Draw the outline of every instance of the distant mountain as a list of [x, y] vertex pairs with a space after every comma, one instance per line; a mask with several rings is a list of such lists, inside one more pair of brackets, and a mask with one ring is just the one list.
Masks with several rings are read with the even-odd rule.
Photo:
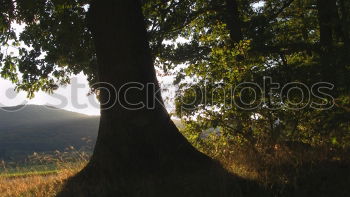
[[81, 114], [45, 106], [29, 105], [21, 106], [0, 108], [0, 160], [15, 160], [22, 159], [35, 152], [49, 152], [57, 150], [63, 150], [68, 147], [72, 146], [79, 150], [80, 149], [88, 146], [92, 147], [96, 140], [99, 121], [99, 116], [89, 116]]

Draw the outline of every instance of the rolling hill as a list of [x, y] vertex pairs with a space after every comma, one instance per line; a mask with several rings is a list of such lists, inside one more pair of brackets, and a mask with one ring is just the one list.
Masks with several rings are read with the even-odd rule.
[[29, 105], [21, 106], [0, 108], [0, 160], [17, 160], [22, 159], [35, 152], [49, 152], [57, 150], [63, 150], [71, 146], [78, 150], [81, 149], [92, 148], [97, 136], [99, 120], [99, 116], [90, 116], [45, 106]]

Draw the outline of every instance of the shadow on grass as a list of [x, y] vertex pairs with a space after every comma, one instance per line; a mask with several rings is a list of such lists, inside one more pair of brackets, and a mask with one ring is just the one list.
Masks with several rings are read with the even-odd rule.
[[315, 163], [311, 164], [311, 163], [302, 165], [296, 169], [285, 169], [285, 171], [289, 171], [294, 175], [291, 175], [289, 181], [284, 184], [275, 185], [271, 187], [272, 192], [274, 196], [299, 197], [346, 197], [350, 196], [350, 166], [347, 162], [333, 161], [322, 161], [324, 162]]
[[89, 165], [75, 176], [68, 180], [62, 190], [56, 197], [92, 197], [96, 196], [101, 197], [113, 196], [120, 197], [234, 197], [247, 197], [254, 196], [259, 197], [272, 196], [272, 193], [254, 181], [244, 179], [230, 173], [216, 162], [212, 160], [210, 163], [203, 163], [203, 166], [194, 168], [190, 167], [185, 170], [164, 170], [161, 172], [146, 174], [134, 174], [131, 172], [123, 172], [119, 171], [119, 174], [108, 170], [97, 171], [96, 169], [102, 169], [97, 166]]

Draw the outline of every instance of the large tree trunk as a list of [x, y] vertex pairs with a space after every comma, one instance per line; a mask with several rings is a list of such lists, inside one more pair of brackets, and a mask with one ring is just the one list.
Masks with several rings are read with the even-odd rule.
[[[91, 26], [95, 42], [98, 59], [100, 80], [107, 84], [103, 84], [100, 97], [102, 105], [100, 131], [92, 161], [95, 165], [105, 166], [109, 163], [122, 169], [126, 167], [132, 171], [141, 169], [146, 172], [157, 171], [163, 164], [178, 157], [190, 159], [209, 160], [205, 156], [194, 149], [177, 130], [164, 107], [160, 93], [147, 40], [147, 35], [140, 6], [134, 1], [125, 0], [121, 1], [99, 1], [91, 6]], [[119, 95], [110, 97], [111, 93]]]
[[331, 0], [319, 0], [317, 1], [318, 15], [320, 30], [320, 43], [322, 47], [326, 50], [332, 47], [333, 43], [333, 36], [335, 23], [336, 5], [336, 1]]
[[[153, 94], [153, 92], [134, 88], [127, 90], [125, 84], [134, 83], [127, 86], [140, 88], [149, 84], [154, 85], [156, 93], [159, 89], [147, 40], [147, 35], [141, 8], [137, 0], [94, 0], [90, 8], [90, 25], [95, 43], [99, 67], [99, 78], [101, 82], [100, 99], [102, 104], [101, 117], [98, 139], [92, 159], [85, 169], [76, 176], [69, 180], [59, 196], [163, 196], [231, 196], [225, 187], [230, 183], [226, 178], [232, 178], [214, 161], [194, 148], [180, 133], [170, 118], [166, 110], [162, 105], [161, 93]], [[134, 104], [142, 102], [150, 105], [137, 110], [135, 106], [127, 105], [127, 102]], [[150, 101], [157, 99], [154, 105]], [[234, 192], [238, 192], [237, 188], [232, 188]]]
[[341, 27], [343, 34], [343, 39], [346, 49], [350, 49], [350, 40], [349, 29], [350, 31], [349, 25], [350, 27], [349, 11], [350, 3], [345, 1], [346, 0], [339, 0], [339, 5], [341, 12], [342, 18], [341, 16], [342, 27]]
[[237, 0], [225, 0], [226, 6], [226, 14], [225, 12], [226, 18], [226, 23], [228, 27], [230, 34], [231, 42], [232, 40], [233, 44], [236, 44], [243, 40], [242, 26], [242, 22], [239, 16], [239, 10]]
[[318, 18], [320, 38], [320, 44], [321, 50], [320, 54], [321, 58], [321, 65], [320, 69], [322, 78], [322, 80], [337, 85], [336, 83], [337, 75], [342, 73], [337, 73], [339, 65], [336, 64], [335, 57], [337, 57], [334, 50], [335, 49], [334, 45], [335, 41], [335, 28], [338, 21], [337, 16], [336, 18], [337, 13], [336, 0], [317, 0]]

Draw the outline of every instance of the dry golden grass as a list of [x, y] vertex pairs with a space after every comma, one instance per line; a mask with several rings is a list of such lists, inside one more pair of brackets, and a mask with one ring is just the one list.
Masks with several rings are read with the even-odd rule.
[[[257, 181], [262, 185], [267, 186], [275, 196], [285, 196], [293, 193], [299, 196], [318, 196], [321, 194], [324, 196], [349, 196], [350, 189], [347, 189], [350, 182], [350, 162], [337, 159], [339, 157], [332, 157], [326, 156], [321, 149], [307, 151], [303, 150], [302, 155], [295, 151], [275, 150], [269, 154], [256, 155], [259, 153], [247, 148], [237, 147], [219, 148], [220, 151], [206, 153], [221, 162], [224, 167], [230, 172], [247, 180]], [[45, 171], [35, 170], [31, 172], [24, 172], [19, 169], [17, 174], [3, 173], [0, 172], [0, 197], [53, 197], [60, 191], [65, 181], [70, 177], [74, 175], [84, 167], [88, 161], [88, 157], [84, 157], [79, 154], [74, 154], [75, 160], [66, 161], [62, 160], [58, 162], [58, 170]]]
[[38, 175], [33, 175], [9, 176], [0, 176], [0, 196], [3, 197], [50, 197], [55, 196], [60, 189], [66, 179], [72, 176], [78, 172], [86, 163], [79, 163], [65, 168], [60, 170], [55, 173], [44, 174]]

